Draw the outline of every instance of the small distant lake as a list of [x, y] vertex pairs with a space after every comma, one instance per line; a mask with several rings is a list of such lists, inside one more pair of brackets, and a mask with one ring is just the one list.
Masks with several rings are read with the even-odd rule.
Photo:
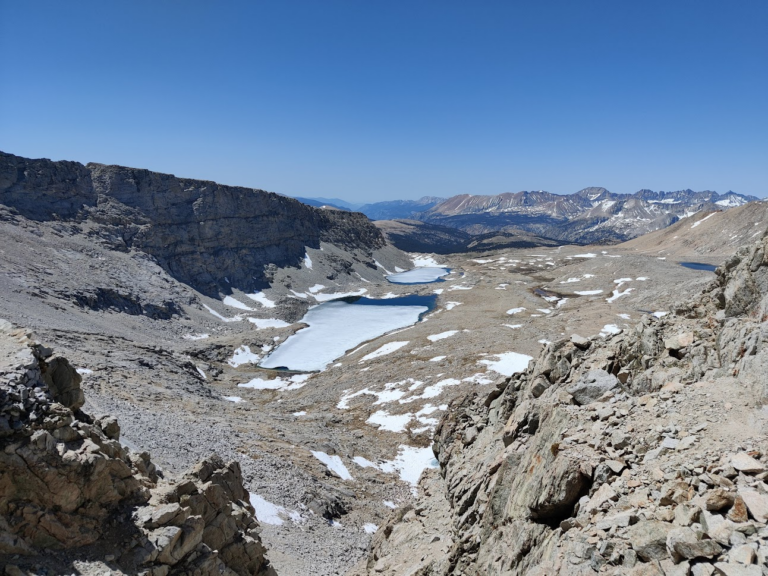
[[399, 284], [418, 284], [438, 282], [442, 282], [441, 277], [450, 274], [451, 269], [442, 267], [422, 267], [386, 276], [386, 278], [389, 282]]
[[361, 344], [396, 329], [408, 327], [419, 321], [421, 317], [435, 307], [437, 297], [433, 295], [423, 296], [414, 295], [388, 299], [372, 299], [361, 297], [351, 297], [327, 302], [310, 309], [300, 321], [309, 325], [291, 336], [276, 348], [259, 366], [266, 368], [280, 368], [299, 371], [323, 371], [330, 363]]
[[684, 267], [695, 270], [706, 271], [714, 272], [717, 268], [717, 266], [709, 264], [704, 263], [692, 262], [680, 262], [679, 264]]

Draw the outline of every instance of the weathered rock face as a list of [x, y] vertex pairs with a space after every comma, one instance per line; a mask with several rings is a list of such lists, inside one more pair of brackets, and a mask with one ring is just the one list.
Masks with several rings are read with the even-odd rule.
[[0, 191], [3, 204], [17, 208], [22, 215], [34, 220], [73, 219], [82, 211], [84, 206], [94, 206], [97, 199], [92, 184], [89, 169], [77, 162], [55, 162], [45, 159], [31, 160], [0, 152]]
[[[742, 250], [718, 272], [718, 279], [692, 304], [677, 305], [675, 313], [661, 318], [646, 316], [633, 331], [585, 342], [583, 338], [564, 339], [548, 345], [526, 371], [498, 384], [490, 393], [474, 394], [454, 402], [436, 430], [433, 447], [443, 480], [427, 477], [422, 482], [425, 494], [412, 513], [396, 515], [376, 536], [365, 574], [475, 575], [630, 574], [759, 574], [768, 572], [768, 477], [766, 424], [758, 409], [768, 396], [768, 325], [765, 314], [768, 289], [768, 237], [757, 243]], [[742, 411], [715, 418], [707, 388], [731, 398], [749, 398]], [[727, 448], [718, 445], [726, 428], [736, 441]], [[705, 431], [720, 422], [704, 443]]]
[[[95, 419], [80, 410], [84, 400], [80, 377], [66, 359], [53, 356], [51, 350], [30, 340], [29, 335], [0, 319], [0, 533], [0, 566], [9, 563], [12, 555], [22, 555], [13, 562], [24, 565], [24, 557], [34, 558], [46, 554], [49, 568], [64, 569], [67, 563], [56, 564], [57, 554], [65, 554], [70, 561], [81, 557], [83, 562], [107, 559], [128, 573], [217, 575], [222, 574], [254, 575], [272, 573], [258, 534], [259, 529], [237, 461], [226, 464], [214, 454], [178, 479], [161, 479], [148, 454], [133, 453], [119, 443], [120, 428], [115, 418], [105, 416]], [[109, 558], [99, 558], [106, 548]]]
[[126, 167], [26, 159], [0, 152], [0, 203], [13, 208], [27, 218], [38, 220], [66, 220], [78, 223], [86, 233], [94, 235], [113, 249], [124, 250], [136, 249], [150, 254], [174, 277], [208, 295], [228, 292], [231, 285], [246, 291], [264, 287], [269, 277], [268, 265], [296, 265], [304, 256], [306, 247], [319, 248], [321, 240], [364, 256], [385, 245], [384, 237], [363, 214], [309, 207], [295, 200], [260, 190], [220, 185], [213, 182], [178, 178], [174, 176]]

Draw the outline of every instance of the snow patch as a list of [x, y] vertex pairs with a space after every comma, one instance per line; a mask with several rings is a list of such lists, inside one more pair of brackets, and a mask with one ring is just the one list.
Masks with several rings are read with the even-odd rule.
[[226, 296], [222, 301], [225, 305], [230, 307], [239, 309], [247, 311], [252, 311], [254, 310], [233, 297], [231, 296]]
[[256, 329], [277, 328], [282, 328], [290, 326], [291, 324], [281, 320], [272, 318], [262, 319], [258, 318], [248, 317], [248, 321], [256, 325]]
[[209, 338], [209, 334], [207, 333], [202, 333], [200, 334], [187, 334], [183, 336], [184, 339], [191, 340], [200, 340]]
[[427, 336], [427, 339], [433, 342], [448, 338], [458, 333], [458, 330], [452, 330], [436, 334]]
[[353, 460], [357, 465], [363, 468], [371, 467], [374, 468], [379, 468], [375, 463], [370, 461], [363, 457], [359, 456], [354, 456]]
[[368, 354], [361, 359], [360, 362], [364, 362], [393, 352], [403, 347], [409, 343], [409, 341], [393, 341], [395, 342], [390, 342], [383, 345], [375, 351]]
[[496, 360], [483, 359], [479, 362], [486, 365], [492, 370], [505, 376], [511, 376], [516, 373], [525, 371], [532, 357], [527, 355], [514, 352], [507, 352], [505, 353], [495, 354]]
[[606, 324], [602, 329], [599, 334], [600, 336], [605, 338], [609, 335], [613, 335], [621, 333], [623, 330], [614, 324]]
[[262, 292], [258, 292], [254, 293], [245, 295], [252, 300], [260, 304], [264, 307], [268, 308], [272, 308], [276, 307], [275, 302], [271, 300]]
[[252, 353], [248, 345], [243, 345], [236, 349], [232, 357], [228, 360], [228, 364], [233, 367], [238, 367], [244, 364], [252, 363], [257, 365], [262, 356]]
[[238, 387], [249, 388], [260, 390], [295, 390], [303, 387], [312, 374], [297, 374], [286, 379], [278, 377], [270, 380], [265, 380], [258, 377], [253, 379], [246, 383], [238, 384]]
[[413, 255], [411, 257], [414, 267], [439, 267], [440, 265], [432, 256], [424, 255], [421, 254], [417, 255]]
[[698, 226], [703, 222], [707, 220], [716, 214], [718, 213], [714, 212], [694, 223], [691, 227], [691, 229], [692, 229]]
[[339, 456], [335, 455], [329, 455], [326, 453], [318, 451], [311, 451], [312, 455], [325, 465], [331, 471], [338, 475], [343, 480], [352, 480], [353, 478]]
[[249, 500], [255, 511], [257, 519], [261, 523], [279, 526], [279, 525], [283, 525], [284, 522], [280, 515], [280, 514], [285, 512], [285, 509], [281, 507], [269, 502], [262, 497], [254, 493], [249, 493]]
[[624, 292], [617, 290], [619, 289], [614, 290], [612, 296], [606, 299], [606, 302], [611, 303], [623, 296], [630, 294], [633, 290], [633, 288], [628, 288], [623, 291]]
[[400, 432], [404, 431], [406, 426], [413, 418], [413, 414], [409, 413], [401, 414], [390, 414], [386, 411], [379, 410], [373, 413], [366, 421], [366, 423], [379, 426], [379, 430], [384, 430], [394, 432]]
[[237, 315], [231, 318], [228, 318], [223, 316], [205, 304], [202, 306], [210, 313], [214, 316], [221, 320], [225, 322], [237, 322], [242, 320], [244, 318], [240, 315]]
[[428, 468], [437, 468], [439, 465], [433, 454], [431, 446], [421, 448], [404, 445], [400, 445], [398, 451], [398, 453], [394, 460], [382, 463], [379, 467], [384, 473], [392, 473], [397, 472], [402, 480], [409, 483], [415, 487], [423, 471]]

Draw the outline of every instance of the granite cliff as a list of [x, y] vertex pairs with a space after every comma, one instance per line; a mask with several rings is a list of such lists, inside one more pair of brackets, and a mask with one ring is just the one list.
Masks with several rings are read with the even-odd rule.
[[385, 239], [363, 214], [313, 208], [293, 199], [260, 190], [222, 185], [213, 182], [179, 178], [146, 170], [90, 163], [85, 165], [75, 162], [28, 159], [0, 152], [0, 202], [25, 218], [37, 221], [59, 221], [75, 228], [74, 232], [84, 234], [114, 250], [144, 252], [154, 258], [171, 276], [209, 296], [229, 292], [233, 286], [247, 292], [266, 287], [275, 268], [300, 264], [307, 247], [319, 248], [321, 242], [327, 242], [353, 254], [372, 268], [371, 251], [385, 247]]

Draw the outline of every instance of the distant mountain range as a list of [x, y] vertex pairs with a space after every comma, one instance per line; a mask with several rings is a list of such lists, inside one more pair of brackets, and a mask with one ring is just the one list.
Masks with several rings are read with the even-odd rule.
[[426, 196], [416, 200], [397, 200], [363, 204], [349, 202], [336, 198], [312, 197], [302, 197], [294, 196], [295, 199], [313, 207], [329, 207], [344, 210], [357, 211], [361, 212], [373, 220], [409, 219], [420, 213], [429, 209], [446, 200], [446, 198]]
[[425, 196], [417, 200], [398, 200], [364, 204], [358, 210], [373, 220], [411, 219], [416, 217], [420, 214], [431, 209], [447, 200], [445, 198], [429, 196]]
[[[505, 231], [514, 235], [533, 235], [563, 243], [619, 243], [665, 227], [701, 211], [716, 211], [743, 205], [758, 198], [729, 191], [725, 194], [709, 191], [684, 190], [667, 192], [644, 189], [632, 194], [617, 194], [600, 187], [589, 187], [572, 194], [560, 195], [544, 191], [526, 191], [493, 195], [458, 195], [446, 199], [426, 196], [418, 200], [398, 200], [356, 205], [341, 200], [320, 198], [297, 198], [314, 206], [329, 206], [340, 209], [361, 211], [372, 220], [415, 220], [463, 232], [474, 236]], [[451, 241], [458, 246], [468, 241], [459, 234]], [[425, 239], [426, 229], [419, 228], [419, 243]], [[403, 226], [397, 226], [398, 233], [404, 233]], [[436, 236], [445, 238], [445, 229]], [[407, 227], [415, 233], [416, 227]]]
[[501, 230], [524, 230], [530, 233], [564, 242], [581, 243], [618, 243], [666, 227], [681, 219], [701, 211], [715, 211], [743, 205], [758, 198], [730, 192], [721, 195], [716, 192], [686, 190], [670, 192], [641, 190], [633, 194], [614, 194], [604, 188], [591, 187], [569, 195], [558, 195], [543, 191], [508, 193], [492, 196], [459, 195], [448, 199], [413, 217], [422, 221], [460, 229], [471, 234], [481, 234]]

